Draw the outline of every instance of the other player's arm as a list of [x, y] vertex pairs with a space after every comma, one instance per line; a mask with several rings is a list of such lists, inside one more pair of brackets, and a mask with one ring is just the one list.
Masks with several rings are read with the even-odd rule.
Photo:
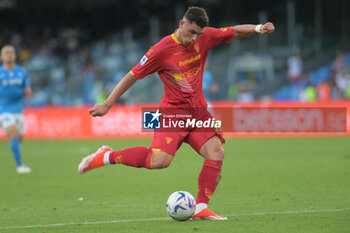
[[129, 71], [124, 77], [115, 87], [103, 104], [96, 104], [92, 107], [94, 108], [89, 109], [89, 113], [94, 117], [99, 116], [104, 116], [113, 105], [119, 98], [122, 94], [126, 92], [137, 80]]
[[274, 32], [275, 28], [274, 25], [270, 22], [269, 22], [262, 25], [253, 25], [251, 24], [237, 25], [233, 27], [234, 31], [233, 39], [234, 38], [243, 38], [248, 37], [256, 33], [266, 34], [270, 34]]

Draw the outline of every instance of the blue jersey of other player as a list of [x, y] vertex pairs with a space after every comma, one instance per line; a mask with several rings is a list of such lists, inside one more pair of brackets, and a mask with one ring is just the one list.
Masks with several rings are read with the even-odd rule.
[[30, 81], [26, 71], [23, 67], [17, 65], [12, 69], [8, 70], [3, 67], [0, 67], [0, 113], [23, 113], [23, 97], [24, 93], [23, 92], [25, 87], [30, 86]]
[[203, 90], [205, 97], [207, 101], [208, 102], [209, 102], [209, 98], [208, 93], [210, 88], [213, 84], [213, 78], [211, 72], [207, 70], [206, 69], [203, 75]]

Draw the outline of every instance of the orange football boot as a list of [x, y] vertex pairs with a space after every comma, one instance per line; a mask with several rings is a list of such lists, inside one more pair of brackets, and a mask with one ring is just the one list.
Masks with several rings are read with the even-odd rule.
[[106, 156], [106, 159], [105, 157], [105, 153], [112, 150], [109, 146], [105, 146], [105, 145], [100, 148], [94, 153], [83, 158], [80, 164], [79, 163], [78, 171], [81, 175], [82, 174], [89, 170], [109, 164], [109, 157]]
[[201, 220], [205, 219], [210, 220], [227, 220], [227, 217], [223, 216], [219, 216], [217, 215], [213, 212], [207, 208], [206, 208], [201, 211], [197, 213], [192, 216], [191, 220]]

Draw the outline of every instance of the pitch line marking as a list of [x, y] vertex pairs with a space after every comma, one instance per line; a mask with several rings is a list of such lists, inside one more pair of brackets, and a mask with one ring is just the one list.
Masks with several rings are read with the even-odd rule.
[[[33, 228], [54, 227], [64, 226], [75, 225], [85, 225], [106, 224], [118, 223], [139, 222], [156, 221], [160, 221], [171, 220], [170, 216], [165, 218], [157, 218], [141, 219], [117, 220], [105, 221], [87, 222], [73, 223], [75, 222], [63, 223], [54, 224], [40, 225], [26, 225], [20, 226], [22, 225], [14, 226], [0, 227], [0, 229], [4, 230], [7, 229], [18, 229]], [[231, 214], [223, 215], [226, 216], [232, 217], [243, 216], [250, 216], [263, 215], [284, 214], [291, 214], [312, 213], [334, 212], [339, 212], [346, 211], [350, 210], [350, 208], [341, 208], [343, 209], [338, 209], [318, 210], [314, 210], [292, 211], [273, 212], [251, 213]]]

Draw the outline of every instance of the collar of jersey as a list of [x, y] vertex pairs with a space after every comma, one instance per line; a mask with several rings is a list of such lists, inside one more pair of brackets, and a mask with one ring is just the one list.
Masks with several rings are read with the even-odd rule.
[[175, 34], [174, 32], [171, 36], [174, 41], [178, 44], [183, 45], [183, 43], [176, 38]]

